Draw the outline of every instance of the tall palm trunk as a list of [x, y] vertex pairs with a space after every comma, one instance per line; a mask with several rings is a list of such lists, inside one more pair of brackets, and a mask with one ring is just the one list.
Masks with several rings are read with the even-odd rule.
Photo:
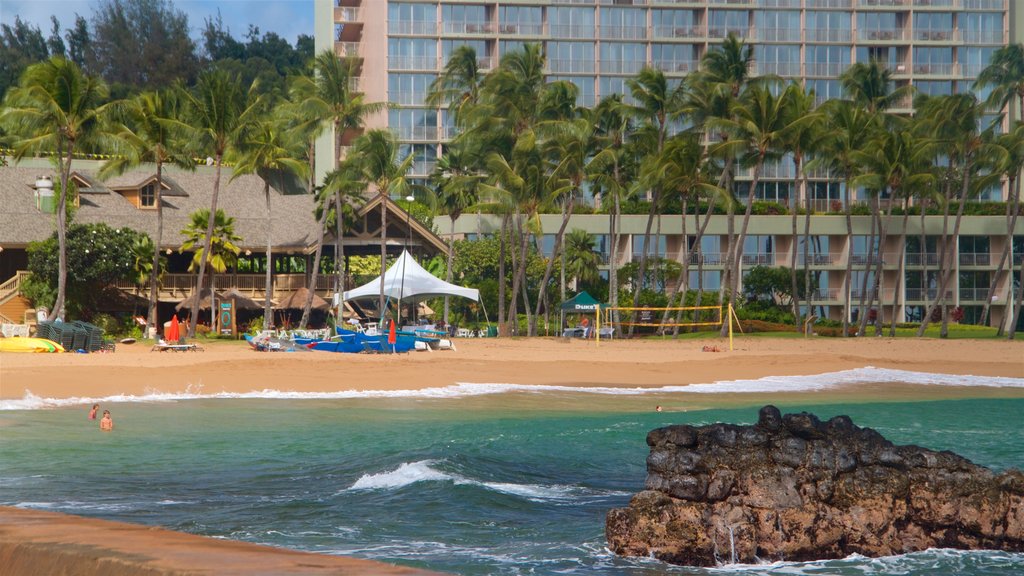
[[[730, 283], [730, 292], [732, 295], [732, 301], [735, 302], [738, 296], [744, 250], [743, 246], [747, 234], [752, 208], [764, 161], [762, 156], [755, 166], [740, 231], [734, 248], [731, 252], [733, 253]], [[727, 328], [729, 322], [725, 322]]]
[[[732, 174], [734, 163], [734, 157], [728, 156], [721, 179], [730, 195], [726, 213], [727, 237], [727, 244], [719, 290], [718, 302], [720, 306], [725, 306], [725, 295], [731, 284], [732, 272], [732, 262], [735, 239], [735, 205], [733, 201], [734, 185]], [[730, 318], [724, 316], [719, 336], [724, 337], [728, 335]], [[730, 294], [730, 302], [735, 302], [735, 298]]]
[[845, 188], [844, 193], [845, 199], [845, 208], [844, 212], [846, 227], [847, 253], [845, 274], [844, 281], [844, 306], [842, 322], [842, 334], [844, 338], [849, 337], [849, 324], [851, 316], [852, 300], [852, 276], [853, 242], [852, 209], [851, 201], [852, 195], [850, 191], [851, 179], [847, 177], [845, 183]]
[[[303, 314], [300, 320], [299, 328], [303, 330], [306, 326], [310, 316], [314, 290], [318, 280], [318, 275], [322, 256], [323, 242], [323, 238], [326, 231], [326, 222], [329, 211], [327, 206], [324, 206], [318, 221], [318, 240], [316, 246], [310, 279], [310, 284], [311, 288], [303, 308]], [[270, 269], [269, 262], [269, 253], [268, 256], [268, 270]], [[337, 322], [341, 322], [340, 313]], [[265, 328], [272, 328], [272, 326], [268, 327], [265, 323]], [[339, 287], [339, 292], [343, 291]]]
[[[999, 280], [1003, 272], [1009, 257], [1013, 241], [1013, 235], [1019, 210], [1019, 199], [1018, 178], [1012, 174], [1009, 179], [1008, 186], [1011, 196], [1006, 206], [1007, 234], [1003, 249], [999, 258], [996, 271], [994, 272], [986, 298], [984, 302], [980, 323], [982, 325], [987, 325], [991, 302], [995, 299]], [[1011, 288], [1008, 292], [1007, 303], [1012, 299], [1012, 267], [1011, 265], [1008, 280]], [[1003, 336], [1006, 316], [1004, 312], [1004, 317], [998, 328], [997, 336]]]
[[[644, 287], [648, 261], [648, 255], [650, 247], [650, 237], [660, 198], [657, 190], [652, 190], [652, 196], [644, 236], [644, 245], [634, 288], [633, 305], [634, 308], [639, 307], [640, 303], [641, 294]], [[635, 310], [631, 317], [631, 322], [629, 334], [632, 337], [635, 327]]]
[[874, 283], [876, 287], [871, 297], [873, 307], [877, 301], [877, 312], [875, 320], [875, 336], [882, 335], [884, 303], [881, 292], [883, 276], [884, 276], [884, 260], [885, 248], [887, 241], [888, 229], [891, 221], [894, 204], [893, 199], [895, 193], [891, 192], [888, 206], [884, 215], [884, 219], [881, 218], [880, 205], [879, 208], [879, 257], [875, 265], [875, 274]]
[[[1007, 331], [1007, 340], [1014, 340], [1021, 313], [1021, 309], [1024, 304], [1024, 264], [1021, 265], [1019, 275], [1019, 282], [1013, 316]], [[1010, 292], [1012, 295], [1012, 278], [1010, 281], [1011, 288]]]
[[[613, 310], [612, 320], [616, 331], [621, 335], [621, 317], [619, 309], [618, 254], [620, 243], [620, 234], [619, 219], [621, 211], [621, 203], [620, 194], [618, 190], [613, 196], [613, 210], [610, 216], [611, 250], [609, 261], [609, 281], [610, 303]], [[620, 176], [618, 162], [616, 158], [613, 173], [617, 184]]]
[[381, 321], [383, 321], [385, 313], [385, 273], [387, 269], [386, 262], [387, 255], [386, 251], [387, 233], [387, 190], [386, 186], [382, 186], [379, 191], [380, 197], [381, 234], [380, 247], [380, 287], [378, 304]]
[[[272, 260], [272, 210], [271, 203], [270, 186], [268, 181], [264, 179], [264, 188], [266, 207], [266, 260], [267, 264], [265, 272], [264, 318], [263, 323], [264, 329], [268, 329], [272, 324], [272, 308], [271, 297], [273, 289], [272, 282], [272, 272], [270, 264]], [[300, 322], [300, 329], [305, 329], [305, 322]]]
[[[809, 191], [808, 184], [808, 177], [805, 171], [802, 174], [802, 179], [806, 209], [804, 217], [803, 236], [804, 241], [803, 252], [804, 292], [806, 300], [806, 306], [808, 319], [813, 314], [814, 300], [814, 291], [812, 290], [811, 283], [812, 274], [810, 269], [811, 259], [809, 248], [810, 244], [810, 223], [813, 204]], [[815, 254], [817, 254], [820, 246], [816, 241], [816, 247]], [[797, 176], [801, 176], [800, 171]]]
[[866, 326], [867, 317], [868, 313], [865, 309], [868, 290], [869, 274], [872, 261], [872, 252], [875, 248], [875, 241], [878, 222], [875, 213], [877, 212], [872, 205], [871, 227], [866, 246], [867, 253], [865, 261], [859, 296], [859, 309], [858, 327], [857, 336], [863, 336]]
[[147, 326], [153, 329], [154, 338], [160, 327], [157, 316], [157, 298], [159, 286], [159, 268], [163, 226], [162, 195], [162, 161], [156, 161], [156, 187], [155, 198], [157, 214], [157, 222], [154, 243], [153, 266], [150, 275], [149, 306], [147, 318]]
[[[668, 307], [673, 307], [676, 295], [680, 295], [679, 307], [685, 306], [686, 295], [688, 290], [689, 247], [686, 221], [686, 217], [688, 209], [688, 202], [687, 197], [683, 195], [681, 203], [681, 236], [682, 240], [680, 250], [680, 258], [681, 272], [677, 281], [669, 293], [668, 302]], [[661, 321], [662, 326], [661, 330], [665, 330], [671, 311], [667, 308], [663, 314]], [[674, 334], [678, 334], [678, 325], [674, 330]], [[696, 211], [699, 212], [699, 204]]]
[[499, 334], [502, 336], [508, 336], [508, 327], [505, 314], [507, 294], [506, 293], [506, 245], [509, 220], [509, 216], [507, 213], [502, 215], [499, 244], [498, 281], [498, 312]]
[[58, 159], [61, 183], [61, 188], [59, 196], [56, 218], [57, 222], [58, 252], [58, 283], [56, 299], [52, 309], [47, 317], [47, 321], [54, 321], [61, 313], [65, 304], [67, 276], [67, 241], [66, 237], [67, 229], [67, 199], [74, 145], [73, 141], [68, 143], [65, 157], [64, 145], [61, 141], [58, 145]]
[[553, 270], [554, 263], [563, 249], [564, 232], [572, 216], [574, 209], [574, 205], [575, 189], [567, 199], [562, 211], [562, 221], [555, 238], [555, 243], [552, 255], [548, 260], [539, 290], [535, 313], [530, 322], [528, 332], [530, 336], [537, 336], [537, 319], [541, 313], [541, 309], [544, 304], [547, 291], [547, 285]]
[[[711, 220], [715, 204], [709, 200], [708, 207], [703, 223], [701, 223], [700, 216], [699, 201], [695, 209], [695, 225], [697, 229], [694, 244], [697, 257], [698, 274], [697, 291], [694, 305], [698, 307], [702, 306], [703, 295], [704, 291], [703, 286], [704, 256], [701, 249], [702, 240], [707, 227]], [[699, 310], [694, 310], [693, 318], [695, 323], [701, 322], [703, 311]], [[676, 319], [677, 323], [681, 321], [682, 317], [682, 310], [678, 310]], [[673, 333], [674, 338], [678, 333], [678, 325]]]
[[528, 249], [529, 235], [525, 228], [523, 220], [524, 215], [517, 215], [516, 231], [519, 244], [519, 251], [517, 255], [518, 262], [514, 268], [514, 273], [512, 291], [512, 300], [510, 304], [508, 320], [512, 325], [513, 334], [518, 335], [518, 299], [521, 292], [524, 294], [524, 304], [526, 303], [524, 286], [526, 277], [527, 253]]
[[[791, 305], [796, 330], [800, 331], [800, 323], [797, 269], [798, 233], [798, 214], [799, 194], [792, 194], [791, 215], [791, 240], [793, 244], [790, 254]], [[796, 166], [797, 180], [799, 183], [800, 165], [799, 161], [794, 157], [794, 162]], [[805, 256], [805, 266], [806, 264], [806, 254]], [[804, 246], [806, 249], [806, 242]]]
[[[904, 277], [905, 271], [906, 234], [909, 218], [909, 195], [904, 199], [902, 225], [900, 236], [900, 247], [898, 259], [898, 270], [897, 279], [891, 311], [891, 315], [889, 337], [895, 337], [897, 321], [898, 304], [901, 300], [895, 292], [899, 286], [905, 286], [905, 281]], [[902, 300], [905, 306], [906, 299], [905, 288]]]
[[[197, 295], [192, 304], [190, 312], [190, 321], [188, 331], [188, 338], [194, 338], [198, 321], [198, 316], [200, 300], [199, 294], [203, 284], [206, 262], [210, 255], [212, 238], [213, 234], [220, 187], [223, 153], [218, 150], [215, 154], [215, 177], [211, 201], [211, 205], [204, 242], [200, 255], [200, 262], [197, 279]], [[211, 270], [211, 330], [213, 327], [214, 299], [212, 279], [213, 274]]]
[[[871, 250], [875, 248], [875, 233], [878, 232], [877, 252], [873, 259], [869, 257], [865, 270], [863, 286], [865, 287], [861, 295], [861, 310], [865, 310], [865, 298], [868, 311], [862, 314], [859, 324], [859, 334], [863, 337], [866, 333], [866, 328], [870, 313], [876, 298], [880, 298], [881, 277], [883, 261], [884, 247], [885, 223], [882, 218], [880, 193], [874, 196], [871, 201], [872, 219], [872, 235], [870, 243]], [[871, 290], [867, 290], [868, 278], [874, 267], [871, 282]], [[876, 313], [874, 321], [877, 327], [881, 315], [880, 310]]]
[[335, 234], [336, 238], [335, 245], [335, 263], [337, 279], [337, 291], [339, 299], [337, 317], [336, 322], [342, 322], [345, 308], [345, 292], [347, 288], [345, 281], [346, 281], [348, 268], [344, 248], [344, 210], [343, 212], [344, 203], [339, 192], [335, 198], [335, 208], [336, 212], [335, 223]]
[[[945, 303], [945, 295], [954, 271], [958, 268], [956, 264], [957, 244], [961, 223], [967, 200], [970, 180], [969, 159], [965, 159], [963, 163], [963, 173], [959, 203], [951, 237], [947, 236], [947, 221], [950, 197], [947, 197], [946, 207], [944, 211], [943, 232], [943, 250], [940, 259], [940, 281], [937, 294], [919, 328], [917, 336], [922, 337], [928, 326], [932, 312], [938, 308], [940, 302]], [[940, 338], [948, 337], [948, 317], [944, 309]]]
[[[449, 243], [449, 251], [447, 260], [446, 281], [451, 283], [453, 278], [454, 247], [455, 227], [455, 223], [458, 216], [457, 212], [449, 215], [451, 224], [450, 228]], [[450, 297], [445, 295], [444, 304], [443, 320], [446, 326], [449, 324]]]

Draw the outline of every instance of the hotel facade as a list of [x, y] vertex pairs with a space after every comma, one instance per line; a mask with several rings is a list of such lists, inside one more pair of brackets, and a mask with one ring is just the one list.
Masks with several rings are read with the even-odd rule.
[[[1021, 42], [1022, 9], [1012, 0], [315, 0], [317, 51], [332, 49], [339, 57], [354, 56], [358, 58], [358, 87], [370, 101], [389, 101], [396, 107], [369, 119], [368, 128], [390, 128], [402, 142], [404, 153], [414, 155], [412, 177], [427, 178], [455, 131], [448, 111], [424, 105], [427, 90], [457, 46], [475, 47], [482, 72], [496, 67], [502, 55], [527, 43], [543, 43], [549, 81], [568, 80], [579, 88], [579, 104], [590, 105], [613, 93], [629, 94], [625, 81], [648, 65], [679, 81], [698, 67], [701, 57], [732, 33], [754, 46], [754, 74], [772, 74], [799, 81], [815, 92], [819, 102], [842, 97], [839, 76], [851, 63], [878, 60], [890, 68], [897, 86], [912, 86], [920, 93], [936, 95], [969, 91], [994, 52], [1006, 44]], [[943, 227], [941, 215], [910, 219], [904, 252], [898, 222], [893, 222], [886, 245], [869, 247], [870, 217], [855, 217], [853, 235], [845, 231], [843, 183], [826, 173], [813, 174], [806, 189], [797, 184], [792, 160], [785, 159], [766, 168], [755, 197], [789, 206], [810, 196], [815, 215], [811, 218], [810, 267], [820, 274], [813, 300], [829, 318], [840, 319], [847, 291], [857, 302], [865, 274], [875, 284], [871, 271], [880, 257], [884, 264], [878, 287], [883, 317], [888, 320], [894, 302], [898, 321], [917, 321], [935, 292], [938, 239]], [[957, 271], [950, 295], [968, 323], [978, 317], [1005, 245], [1008, 222], [1004, 216], [966, 216], [953, 258]], [[754, 216], [744, 250], [743, 265], [788, 266], [794, 250], [802, 267], [803, 240], [792, 237], [789, 216]], [[611, 255], [606, 215], [579, 215], [569, 225], [593, 233], [604, 261], [630, 262], [642, 252], [646, 216], [622, 216], [619, 252]], [[996, 324], [1013, 311], [1012, 290], [1024, 258], [1024, 219], [1018, 219], [1008, 267], [999, 274], [990, 323]], [[720, 283], [727, 238], [724, 217], [714, 217], [699, 248], [686, 240], [705, 265], [704, 287], [715, 290]], [[679, 259], [684, 240], [679, 215], [664, 215], [650, 249], [661, 257]], [[458, 236], [493, 234], [499, 222], [485, 215], [468, 214], [456, 222]], [[1003, 201], [1008, 193], [1005, 182], [982, 192], [978, 201]], [[339, 158], [330, 134], [318, 143], [319, 158]], [[546, 217], [544, 232], [557, 230], [557, 216]], [[913, 112], [909, 98], [897, 104], [895, 112]], [[852, 243], [853, 273], [845, 275]], [[320, 162], [319, 170], [328, 171], [333, 163]], [[448, 232], [447, 217], [439, 228]], [[865, 199], [855, 190], [855, 203]]]

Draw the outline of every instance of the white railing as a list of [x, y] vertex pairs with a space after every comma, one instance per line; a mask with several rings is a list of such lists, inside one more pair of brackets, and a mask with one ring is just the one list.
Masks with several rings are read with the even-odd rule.
[[[929, 301], [934, 300], [937, 294], [937, 288], [928, 288], [927, 290], [922, 288], [906, 288], [904, 291], [904, 300], [908, 302], [911, 301]], [[953, 291], [948, 291], [944, 294], [947, 300], [953, 299]]]
[[759, 28], [755, 30], [757, 41], [778, 42], [801, 41], [801, 30], [790, 28]]
[[909, 36], [908, 31], [903, 29], [866, 29], [858, 31], [858, 39], [864, 41], [884, 41], [907, 40]]
[[498, 30], [500, 34], [521, 35], [526, 35], [535, 36], [544, 34], [544, 27], [542, 23], [504, 23], [499, 26]]
[[389, 33], [401, 35], [437, 35], [437, 23], [433, 21], [394, 21], [389, 23]]
[[913, 32], [914, 39], [920, 41], [932, 41], [947, 42], [953, 40], [954, 36], [954, 31], [949, 29], [941, 30], [918, 29]]
[[400, 92], [389, 92], [389, 101], [396, 104], [405, 105], [423, 105], [426, 95], [424, 92], [419, 92], [404, 91]]
[[653, 38], [696, 38], [704, 36], [703, 28], [699, 26], [657, 26], [653, 28], [652, 35]]
[[814, 42], [850, 42], [852, 39], [852, 29], [827, 28], [821, 29], [816, 28], [805, 30], [806, 37], [807, 41]]
[[750, 37], [750, 30], [746, 27], [736, 27], [726, 26], [722, 27], [714, 26], [709, 26], [707, 34], [709, 38], [726, 38], [731, 34], [743, 39]]
[[807, 8], [850, 8], [853, 4], [853, 0], [806, 0], [806, 4]]
[[553, 73], [593, 73], [595, 68], [593, 59], [564, 59], [552, 58], [548, 60], [549, 71]]
[[651, 64], [656, 69], [669, 73], [676, 72], [687, 72], [697, 70], [699, 64], [695, 61], [686, 62], [674, 61], [656, 61]]
[[775, 253], [753, 253], [751, 254], [743, 254], [741, 260], [743, 265], [748, 266], [771, 266], [775, 265]]
[[646, 65], [645, 61], [639, 60], [602, 60], [600, 66], [601, 73], [634, 74], [640, 71]]
[[891, 7], [910, 6], [910, 0], [858, 0], [858, 6], [865, 7]]
[[944, 76], [956, 74], [957, 65], [950, 63], [915, 63], [913, 66], [913, 70], [915, 74], [929, 75], [942, 75]]
[[490, 34], [495, 32], [495, 26], [488, 22], [445, 22], [443, 25], [443, 32], [446, 34]]
[[939, 262], [939, 254], [935, 253], [925, 253], [925, 254], [909, 252], [905, 254], [905, 264], [908, 266], [920, 267], [918, 266], [937, 266]]
[[335, 50], [337, 55], [341, 57], [347, 57], [358, 56], [359, 50], [359, 42], [339, 42], [341, 41], [335, 43]]
[[602, 25], [600, 28], [600, 38], [605, 39], [645, 39], [647, 36], [647, 26], [608, 26]]
[[988, 296], [989, 287], [972, 287], [974, 288], [967, 287], [961, 287], [959, 290], [959, 297], [961, 300], [978, 301], [984, 301]]
[[399, 139], [408, 140], [421, 140], [434, 141], [438, 140], [438, 129], [434, 126], [401, 126], [397, 127], [392, 127], [391, 130]]
[[596, 27], [593, 25], [571, 25], [549, 24], [550, 33], [552, 37], [560, 38], [587, 39], [593, 39], [596, 35]]
[[[807, 254], [807, 260], [810, 266], [832, 266], [840, 263], [842, 259], [841, 256], [832, 254], [812, 254]], [[801, 249], [797, 255], [797, 263], [802, 266], [806, 263]]]
[[800, 76], [801, 72], [801, 64], [798, 62], [771, 62], [761, 61], [756, 63], [755, 68], [759, 74], [772, 74], [780, 76]]
[[811, 295], [811, 299], [818, 302], [825, 301], [836, 301], [840, 299], [840, 290], [836, 289], [813, 289]]
[[1002, 30], [959, 30], [957, 35], [965, 42], [988, 44], [1004, 44], [1004, 35]]
[[356, 7], [342, 7], [336, 6], [334, 9], [334, 21], [340, 23], [354, 23], [360, 21], [360, 10]]
[[1005, 2], [1007, 0], [961, 0], [964, 8], [974, 10], [1001, 10], [1006, 7]]
[[438, 59], [434, 56], [389, 56], [388, 61], [389, 68], [393, 70], [436, 70], [438, 67]]

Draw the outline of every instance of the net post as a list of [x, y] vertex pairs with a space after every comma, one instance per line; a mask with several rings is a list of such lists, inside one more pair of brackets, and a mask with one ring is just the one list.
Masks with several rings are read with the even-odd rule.
[[599, 303], [596, 308], [595, 321], [595, 331], [596, 329], [595, 338], [595, 347], [599, 347], [600, 343], [601, 314], [601, 309]]
[[733, 351], [733, 311], [732, 306], [730, 301], [728, 307], [728, 318], [727, 316], [729, 339], [729, 347], [730, 351]]

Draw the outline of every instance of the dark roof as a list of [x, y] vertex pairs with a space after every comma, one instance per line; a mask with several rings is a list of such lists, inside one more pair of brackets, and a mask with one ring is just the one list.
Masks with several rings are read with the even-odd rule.
[[[60, 180], [57, 172], [47, 160], [28, 160], [8, 167], [0, 167], [0, 246], [23, 246], [30, 242], [46, 239], [54, 230], [55, 220], [52, 214], [42, 212], [35, 206], [34, 183], [40, 176], [50, 176], [56, 184]], [[156, 227], [156, 210], [137, 208], [113, 189], [125, 190], [147, 184], [155, 179], [155, 167], [141, 167], [104, 182], [96, 174], [100, 164], [94, 161], [75, 160], [71, 172], [90, 185], [88, 189], [80, 189], [80, 206], [75, 215], [75, 221], [83, 223], [102, 222], [115, 227], [127, 227], [154, 235]], [[235, 220], [235, 231], [243, 240], [237, 244], [243, 249], [259, 249], [266, 247], [266, 222], [264, 181], [256, 175], [243, 175], [233, 180], [230, 168], [223, 168], [217, 205]], [[183, 239], [179, 232], [187, 225], [192, 212], [210, 206], [215, 174], [213, 168], [201, 167], [195, 173], [165, 167], [164, 179], [168, 187], [163, 194], [164, 230], [161, 249], [178, 247]], [[301, 251], [316, 243], [317, 223], [314, 217], [312, 197], [304, 194], [282, 194], [271, 185], [272, 224], [272, 243], [278, 249]]]
[[572, 312], [595, 312], [601, 304], [586, 291], [582, 291], [570, 299], [561, 304], [561, 310]]

